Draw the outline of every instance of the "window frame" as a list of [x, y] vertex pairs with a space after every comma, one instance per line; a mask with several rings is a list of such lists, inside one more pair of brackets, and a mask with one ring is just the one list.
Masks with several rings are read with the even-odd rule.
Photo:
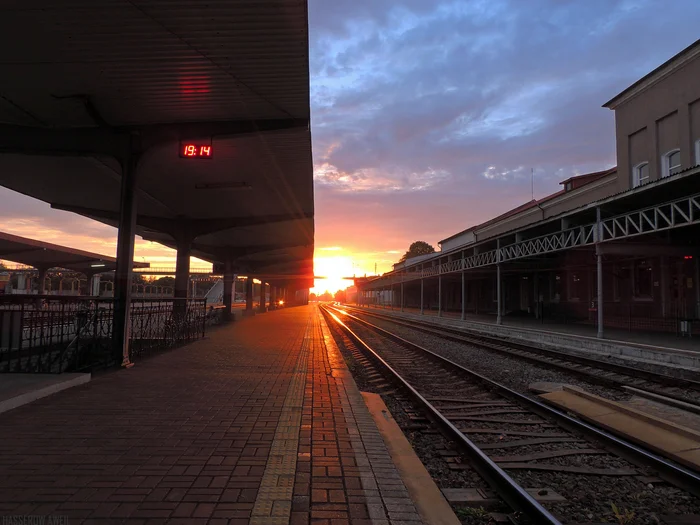
[[[649, 161], [645, 161], [639, 163], [633, 167], [632, 177], [632, 181], [633, 187], [637, 187], [647, 183], [650, 178], [649, 165]], [[647, 168], [647, 174], [643, 181], [639, 176], [640, 170], [645, 167]]]
[[[677, 168], [681, 168], [680, 157], [680, 148], [675, 148], [665, 153], [662, 157], [662, 164], [661, 177], [663, 178], [668, 177], [672, 175], [671, 171]], [[670, 157], [677, 153], [679, 154], [679, 164], [675, 166], [670, 166]]]
[[694, 144], [695, 161], [695, 165], [700, 165], [700, 139], [697, 139]]

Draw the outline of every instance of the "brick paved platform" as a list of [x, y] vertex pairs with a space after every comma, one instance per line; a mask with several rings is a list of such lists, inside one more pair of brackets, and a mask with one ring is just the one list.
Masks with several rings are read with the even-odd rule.
[[271, 524], [390, 525], [421, 523], [419, 517], [356, 386], [315, 305], [280, 310], [217, 329], [206, 339], [139, 363], [134, 368], [97, 377], [92, 381], [0, 415], [0, 517], [43, 516], [57, 523]]

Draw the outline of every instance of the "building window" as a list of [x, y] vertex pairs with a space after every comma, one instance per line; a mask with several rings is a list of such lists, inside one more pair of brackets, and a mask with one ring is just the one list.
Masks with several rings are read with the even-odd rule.
[[695, 142], [695, 163], [696, 165], [700, 165], [700, 139]]
[[582, 272], [569, 272], [568, 295], [568, 299], [571, 301], [577, 301], [581, 299], [583, 292], [583, 287], [585, 283], [582, 280]]
[[681, 171], [680, 149], [676, 149], [669, 152], [665, 154], [662, 158], [662, 172], [661, 170], [662, 177], [667, 177], [675, 174]]
[[646, 183], [649, 181], [649, 166], [647, 162], [644, 162], [637, 165], [633, 168], [633, 187], [636, 187]]
[[573, 186], [571, 182], [567, 182], [565, 185], [565, 191], [571, 191], [573, 188]]
[[638, 299], [652, 299], [653, 281], [653, 269], [651, 263], [646, 260], [638, 260], [634, 262], [633, 270], [634, 288], [634, 297]]

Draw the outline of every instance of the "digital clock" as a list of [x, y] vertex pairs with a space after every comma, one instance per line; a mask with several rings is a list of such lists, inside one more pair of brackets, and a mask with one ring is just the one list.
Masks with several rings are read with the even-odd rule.
[[180, 142], [179, 155], [183, 158], [212, 158], [213, 154], [213, 149], [210, 140], [208, 143], [200, 142]]

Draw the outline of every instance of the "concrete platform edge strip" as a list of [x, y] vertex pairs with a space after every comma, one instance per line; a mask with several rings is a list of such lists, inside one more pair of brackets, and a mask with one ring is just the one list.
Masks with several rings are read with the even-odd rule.
[[426, 525], [460, 525], [460, 521], [430, 475], [386, 406], [380, 395], [373, 393], [361, 392], [366, 404], [375, 422], [413, 500]]
[[6, 412], [66, 389], [84, 384], [91, 380], [91, 373], [84, 373], [44, 387], [33, 391], [26, 392], [8, 399], [0, 401], [0, 413]]
[[700, 468], [700, 440], [689, 437], [687, 430], [669, 421], [662, 426], [658, 425], [658, 418], [648, 415], [640, 418], [641, 411], [631, 410], [627, 407], [620, 408], [618, 403], [607, 400], [603, 402], [596, 396], [589, 394], [582, 396], [580, 392], [563, 390], [537, 396], [543, 400], [563, 410], [572, 412], [582, 419], [633, 442], [692, 469]]
[[[375, 422], [370, 413], [352, 375], [346, 365], [341, 353], [334, 340], [324, 317], [318, 312], [324, 342], [329, 360], [340, 385], [342, 408], [348, 427], [357, 429], [357, 433], [352, 436], [351, 443], [355, 453], [357, 466], [368, 468], [373, 474], [361, 477], [362, 487], [365, 491], [369, 516], [373, 525], [390, 525], [407, 523], [424, 523], [415, 506]], [[403, 492], [406, 497], [399, 498], [393, 497], [398, 492]]]

